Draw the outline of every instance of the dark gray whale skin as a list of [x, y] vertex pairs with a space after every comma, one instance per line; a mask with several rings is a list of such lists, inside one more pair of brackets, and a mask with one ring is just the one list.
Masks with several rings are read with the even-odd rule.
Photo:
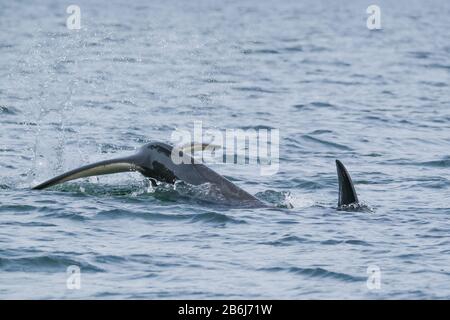
[[268, 206], [266, 204], [217, 173], [203, 164], [194, 162], [193, 158], [186, 154], [180, 153], [184, 158], [189, 160], [179, 164], [174, 163], [171, 158], [173, 147], [167, 144], [160, 142], [152, 142], [141, 147], [136, 154], [128, 157], [102, 161], [75, 169], [47, 181], [33, 188], [36, 190], [41, 190], [64, 182], [90, 176], [132, 171], [137, 171], [147, 177], [155, 180], [172, 184], [177, 180], [181, 180], [192, 185], [199, 185], [207, 183], [213, 184], [219, 189], [225, 200], [232, 204], [237, 204], [262, 207]]
[[358, 206], [359, 202], [355, 188], [351, 177], [347, 170], [341, 161], [336, 160], [336, 164], [338, 180], [339, 190], [338, 203], [338, 207], [347, 206], [353, 204]]

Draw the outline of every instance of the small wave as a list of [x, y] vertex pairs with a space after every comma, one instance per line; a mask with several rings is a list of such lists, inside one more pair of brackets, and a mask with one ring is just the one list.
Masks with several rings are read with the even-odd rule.
[[386, 160], [382, 162], [390, 165], [415, 166], [435, 167], [442, 168], [449, 167], [450, 165], [450, 156], [449, 156], [444, 157], [444, 158], [436, 160], [424, 161], [420, 162], [410, 161], [410, 159], [396, 159]]
[[262, 244], [274, 246], [288, 246], [300, 243], [308, 243], [312, 242], [308, 239], [306, 238], [296, 237], [298, 236], [287, 235], [289, 236], [285, 236], [277, 240], [265, 242], [260, 243]]
[[362, 240], [358, 240], [354, 239], [350, 240], [338, 240], [331, 239], [323, 241], [322, 240], [321, 244], [326, 245], [331, 245], [346, 244], [364, 246], [371, 246], [370, 244]]
[[417, 182], [409, 186], [408, 188], [415, 188], [415, 187], [419, 188], [440, 189], [444, 189], [450, 186], [450, 181], [442, 177], [438, 177], [434, 178], [431, 177], [427, 179], [417, 179]]
[[414, 58], [419, 59], [428, 59], [432, 54], [431, 52], [425, 51], [411, 51], [407, 54]]
[[423, 162], [416, 163], [416, 165], [432, 167], [445, 168], [450, 167], [450, 157], [446, 157], [446, 158], [440, 160], [436, 160]]
[[446, 70], [450, 70], [450, 65], [446, 65], [438, 63], [432, 63], [434, 64], [430, 64], [425, 67], [429, 68], [442, 69]]
[[392, 91], [388, 90], [385, 90], [381, 91], [382, 94], [390, 96], [395, 96], [395, 95]]
[[322, 83], [327, 84], [341, 85], [346, 86], [358, 86], [363, 85], [363, 82], [353, 81], [343, 81], [327, 79], [325, 80], [323, 80]]
[[276, 50], [272, 49], [246, 49], [242, 51], [244, 55], [245, 54], [247, 55], [254, 54], [279, 54], [280, 52]]
[[318, 129], [313, 131], [309, 133], [313, 135], [327, 134], [331, 134], [334, 132], [331, 130], [322, 129]]
[[288, 52], [303, 52], [304, 50], [303, 46], [299, 45], [295, 45], [297, 46], [291, 46], [283, 48], [283, 51]]
[[121, 105], [125, 105], [130, 106], [137, 107], [136, 103], [128, 99], [114, 99], [110, 101], [110, 103], [115, 104]]
[[140, 58], [128, 57], [123, 56], [121, 57], [116, 57], [111, 60], [114, 62], [119, 62], [132, 63], [136, 63], [141, 62], [141, 60]]
[[271, 126], [265, 125], [256, 125], [252, 126], [243, 126], [239, 127], [239, 129], [248, 130], [253, 130], [251, 129], [258, 130], [274, 130], [275, 128]]
[[[44, 215], [44, 217], [49, 218], [64, 219], [68, 219], [74, 221], [80, 221], [78, 222], [89, 220], [89, 218], [85, 216], [78, 213], [69, 212], [63, 211], [58, 211], [50, 213]], [[41, 208], [40, 211], [47, 212], [50, 210], [47, 208]]]
[[318, 108], [332, 108], [336, 107], [335, 105], [327, 102], [315, 101], [317, 102], [313, 102], [306, 104], [296, 104], [292, 107], [298, 110], [306, 109], [307, 110], [314, 110]]
[[298, 178], [292, 178], [288, 180], [290, 185], [298, 189], [307, 190], [315, 190], [322, 189], [326, 186], [324, 184], [318, 181], [307, 180]]
[[140, 212], [135, 210], [131, 211], [132, 210], [116, 209], [110, 210], [104, 210], [97, 213], [95, 217], [102, 219], [121, 219], [126, 218], [124, 219], [138, 218], [146, 220], [160, 221], [163, 220], [185, 220], [191, 217], [180, 214], [166, 214], [147, 212]]
[[[412, 260], [416, 260], [416, 261], [423, 257], [423, 255], [419, 253], [404, 253], [406, 254], [401, 254], [394, 257], [403, 260], [410, 261]], [[402, 261], [404, 262], [406, 261]]]
[[418, 83], [425, 85], [435, 87], [441, 88], [443, 87], [447, 87], [448, 85], [448, 84], [444, 82], [434, 81], [421, 81]]
[[330, 51], [330, 49], [326, 47], [314, 45], [311, 44], [311, 45], [306, 46], [306, 50], [304, 51], [313, 52], [319, 52]]
[[0, 269], [4, 271], [15, 272], [21, 271], [22, 272], [59, 272], [57, 271], [65, 272], [67, 267], [74, 265], [78, 266], [84, 272], [103, 272], [104, 270], [88, 263], [79, 261], [62, 256], [56, 255], [46, 255], [44, 256], [25, 257], [15, 258], [8, 258], [0, 257]]
[[328, 147], [336, 148], [336, 149], [348, 151], [352, 151], [352, 149], [351, 148], [341, 144], [336, 143], [329, 141], [324, 140], [308, 135], [304, 135], [301, 137], [305, 140], [306, 140], [324, 145]]
[[344, 273], [330, 271], [326, 269], [318, 267], [314, 268], [287, 267], [286, 268], [278, 267], [271, 268], [266, 268], [260, 269], [260, 271], [279, 272], [286, 272], [304, 276], [312, 278], [330, 278], [346, 282], [353, 282], [364, 281], [367, 279], [364, 277], [352, 276], [352, 275]]
[[57, 225], [49, 223], [39, 222], [21, 222], [15, 221], [13, 222], [5, 222], [0, 224], [3, 225], [19, 226], [23, 227], [56, 227]]
[[99, 263], [110, 264], [115, 264], [125, 262], [127, 261], [127, 259], [121, 256], [113, 255], [99, 255], [95, 257], [95, 261]]
[[234, 90], [250, 92], [265, 93], [271, 94], [273, 93], [277, 93], [276, 91], [253, 86], [254, 87], [235, 87], [233, 88]]
[[315, 101], [317, 102], [312, 102], [308, 105], [315, 107], [333, 107], [334, 105], [330, 103], [326, 102]]
[[128, 210], [116, 209], [108, 210], [102, 211], [96, 214], [96, 218], [107, 219], [125, 219], [138, 218], [151, 221], [186, 221], [195, 223], [200, 222], [219, 224], [233, 223], [240, 224], [246, 223], [246, 221], [234, 218], [224, 214], [214, 212], [210, 212], [195, 214], [167, 214], [157, 213], [143, 212], [139, 212]]
[[0, 212], [28, 212], [33, 211], [37, 209], [37, 207], [29, 205], [4, 205], [0, 206]]
[[230, 217], [227, 215], [213, 212], [209, 212], [207, 213], [197, 214], [192, 217], [191, 221], [194, 222], [219, 223], [220, 224], [229, 223], [244, 224], [247, 222], [245, 221]]
[[0, 114], [11, 115], [15, 115], [19, 113], [19, 112], [16, 108], [12, 107], [8, 107], [0, 105]]

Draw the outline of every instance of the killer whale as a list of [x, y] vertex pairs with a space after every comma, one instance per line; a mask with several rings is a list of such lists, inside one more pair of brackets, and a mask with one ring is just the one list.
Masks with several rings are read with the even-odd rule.
[[[195, 186], [207, 183], [214, 185], [219, 189], [225, 200], [231, 203], [236, 203], [260, 207], [267, 207], [268, 205], [262, 201], [239, 187], [221, 175], [217, 173], [203, 164], [198, 163], [182, 150], [177, 150], [184, 158], [189, 160], [179, 164], [174, 163], [171, 156], [174, 147], [162, 142], [151, 142], [143, 146], [133, 155], [125, 157], [102, 161], [87, 165], [67, 172], [53, 178], [38, 185], [33, 188], [35, 190], [42, 190], [62, 183], [81, 178], [123, 172], [136, 171], [149, 178], [152, 182], [159, 181], [172, 184], [179, 180]], [[358, 203], [358, 199], [356, 193], [352, 180], [348, 172], [342, 163], [336, 159], [336, 163], [339, 185], [339, 193], [338, 206], [348, 205], [354, 203]]]
[[203, 164], [198, 163], [182, 150], [179, 151], [186, 160], [179, 164], [173, 163], [171, 155], [174, 147], [161, 142], [152, 142], [141, 147], [136, 154], [126, 157], [109, 160], [101, 161], [72, 170], [49, 180], [34, 187], [35, 190], [40, 190], [69, 181], [81, 178], [123, 172], [136, 171], [151, 179], [152, 182], [157, 181], [174, 184], [178, 179], [195, 186], [207, 183], [214, 185], [219, 189], [226, 201], [237, 202], [255, 206], [266, 206], [263, 202], [254, 196], [250, 194]]

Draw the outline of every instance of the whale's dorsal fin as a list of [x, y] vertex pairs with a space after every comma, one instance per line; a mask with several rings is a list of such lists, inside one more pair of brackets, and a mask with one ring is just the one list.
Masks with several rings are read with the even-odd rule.
[[358, 198], [351, 178], [347, 170], [340, 160], [336, 160], [337, 173], [338, 177], [339, 185], [339, 193], [338, 206], [347, 205], [355, 203], [358, 203]]

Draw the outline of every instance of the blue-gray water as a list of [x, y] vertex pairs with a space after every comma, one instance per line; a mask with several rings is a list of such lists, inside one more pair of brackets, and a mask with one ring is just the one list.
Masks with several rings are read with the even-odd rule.
[[[81, 31], [69, 31], [66, 27], [66, 2], [45, 0], [38, 3], [0, 1], [0, 298], [386, 298], [450, 298], [450, 172], [450, 3], [446, 1], [380, 1], [382, 31], [368, 31], [366, 24], [368, 1], [226, 1], [154, 1], [75, 1], [81, 8]], [[280, 170], [275, 176], [263, 176], [245, 166], [216, 165], [211, 166], [248, 191], [279, 205], [272, 209], [237, 209], [203, 202], [169, 189], [150, 190], [140, 174], [127, 173], [72, 182], [46, 191], [30, 191], [32, 186], [64, 171], [91, 162], [128, 154], [149, 140], [169, 141], [174, 128], [187, 128], [200, 119], [207, 128], [276, 128], [280, 130]], [[341, 159], [351, 172], [360, 198], [373, 210], [349, 212], [336, 210], [337, 188], [334, 159]], [[73, 265], [81, 267], [81, 289], [66, 289], [66, 267]], [[381, 290], [369, 290], [366, 283], [368, 266], [381, 268]]]

